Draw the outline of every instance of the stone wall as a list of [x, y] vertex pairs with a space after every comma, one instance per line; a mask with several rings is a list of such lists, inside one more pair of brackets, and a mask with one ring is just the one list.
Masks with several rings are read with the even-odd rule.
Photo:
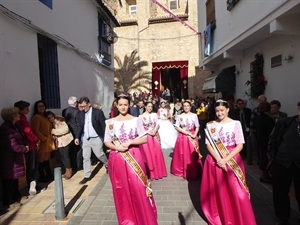
[[[152, 63], [158, 62], [175, 61], [189, 61], [188, 80], [188, 91], [190, 97], [201, 96], [203, 80], [208, 76], [208, 73], [204, 72], [198, 67], [199, 63], [199, 46], [200, 36], [190, 28], [175, 20], [167, 13], [154, 3], [148, 0], [144, 0], [136, 1], [137, 7], [137, 14], [133, 15], [128, 14], [128, 2], [123, 0], [117, 11], [116, 17], [119, 22], [120, 20], [121, 26], [114, 29], [118, 36], [118, 40], [114, 45], [115, 59], [115, 89], [118, 94], [119, 92], [148, 91], [151, 89], [152, 79]], [[178, 9], [171, 11], [196, 31], [198, 26], [197, 1], [189, 1], [188, 5], [187, 0], [179, 2], [180, 4]], [[168, 8], [169, 0], [159, 2]]]

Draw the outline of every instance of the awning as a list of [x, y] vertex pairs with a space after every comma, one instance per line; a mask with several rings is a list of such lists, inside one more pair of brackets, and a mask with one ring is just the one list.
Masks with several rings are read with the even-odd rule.
[[204, 94], [205, 93], [209, 93], [228, 92], [234, 92], [235, 90], [236, 83], [235, 66], [232, 66], [224, 69], [216, 76], [205, 79], [202, 90]]

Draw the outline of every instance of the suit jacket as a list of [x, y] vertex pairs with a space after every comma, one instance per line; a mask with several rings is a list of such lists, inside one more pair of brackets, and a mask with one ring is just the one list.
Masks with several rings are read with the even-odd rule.
[[[106, 119], [104, 114], [102, 110], [97, 109], [93, 107], [91, 107], [92, 113], [91, 118], [93, 127], [96, 132], [101, 139], [104, 139], [105, 125], [106, 127], [105, 121]], [[79, 125], [79, 128], [75, 136], [76, 139], [80, 139], [84, 131], [84, 125], [85, 113], [83, 112], [84, 113], [79, 113], [77, 116], [79, 121], [80, 121], [78, 125]]]
[[79, 110], [77, 108], [73, 107], [70, 106], [62, 111], [62, 116], [65, 118], [66, 122], [67, 123], [71, 133], [74, 137], [76, 133], [79, 128], [78, 125], [77, 119], [77, 115], [79, 112]]
[[[251, 117], [252, 113], [251, 109], [245, 107], [243, 110], [244, 114], [245, 124], [247, 128], [250, 128]], [[239, 109], [235, 109], [232, 114], [232, 119], [237, 120], [241, 122], [242, 126], [243, 127], [242, 121], [240, 121], [240, 111]], [[243, 130], [244, 132], [246, 131], [244, 130]]]

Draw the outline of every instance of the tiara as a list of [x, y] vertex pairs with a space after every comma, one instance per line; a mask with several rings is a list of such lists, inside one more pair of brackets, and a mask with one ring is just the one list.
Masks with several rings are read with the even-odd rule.
[[129, 98], [128, 97], [128, 95], [126, 94], [122, 94], [118, 95], [118, 98], [123, 97]]
[[227, 101], [220, 99], [215, 102], [217, 103], [227, 103]]

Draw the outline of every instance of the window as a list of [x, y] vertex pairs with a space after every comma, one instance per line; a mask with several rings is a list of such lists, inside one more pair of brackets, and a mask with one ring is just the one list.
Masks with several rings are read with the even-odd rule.
[[51, 9], [53, 9], [52, 2], [52, 0], [38, 0], [41, 2], [45, 5]]
[[109, 19], [107, 18], [103, 15], [99, 13], [98, 14], [98, 20], [99, 34], [98, 38], [99, 44], [99, 55], [103, 55], [103, 58], [102, 63], [108, 66], [112, 65], [111, 64], [111, 44], [108, 40], [108, 34], [113, 31], [109, 24]]
[[137, 6], [135, 5], [129, 5], [129, 12], [132, 16], [132, 14], [136, 14], [137, 12]]
[[38, 34], [37, 36], [38, 40], [38, 53], [39, 61], [40, 81], [41, 95], [41, 99], [46, 102], [48, 108], [56, 109], [61, 107], [60, 98], [59, 76], [58, 69], [57, 45], [54, 41], [42, 35]]
[[282, 66], [282, 54], [272, 57], [271, 58], [271, 68], [274, 68]]
[[178, 9], [178, 0], [170, 0], [169, 2], [169, 6], [170, 10], [173, 10]]
[[214, 25], [215, 23], [215, 0], [207, 0], [206, 3], [206, 25], [210, 25], [208, 24]]

